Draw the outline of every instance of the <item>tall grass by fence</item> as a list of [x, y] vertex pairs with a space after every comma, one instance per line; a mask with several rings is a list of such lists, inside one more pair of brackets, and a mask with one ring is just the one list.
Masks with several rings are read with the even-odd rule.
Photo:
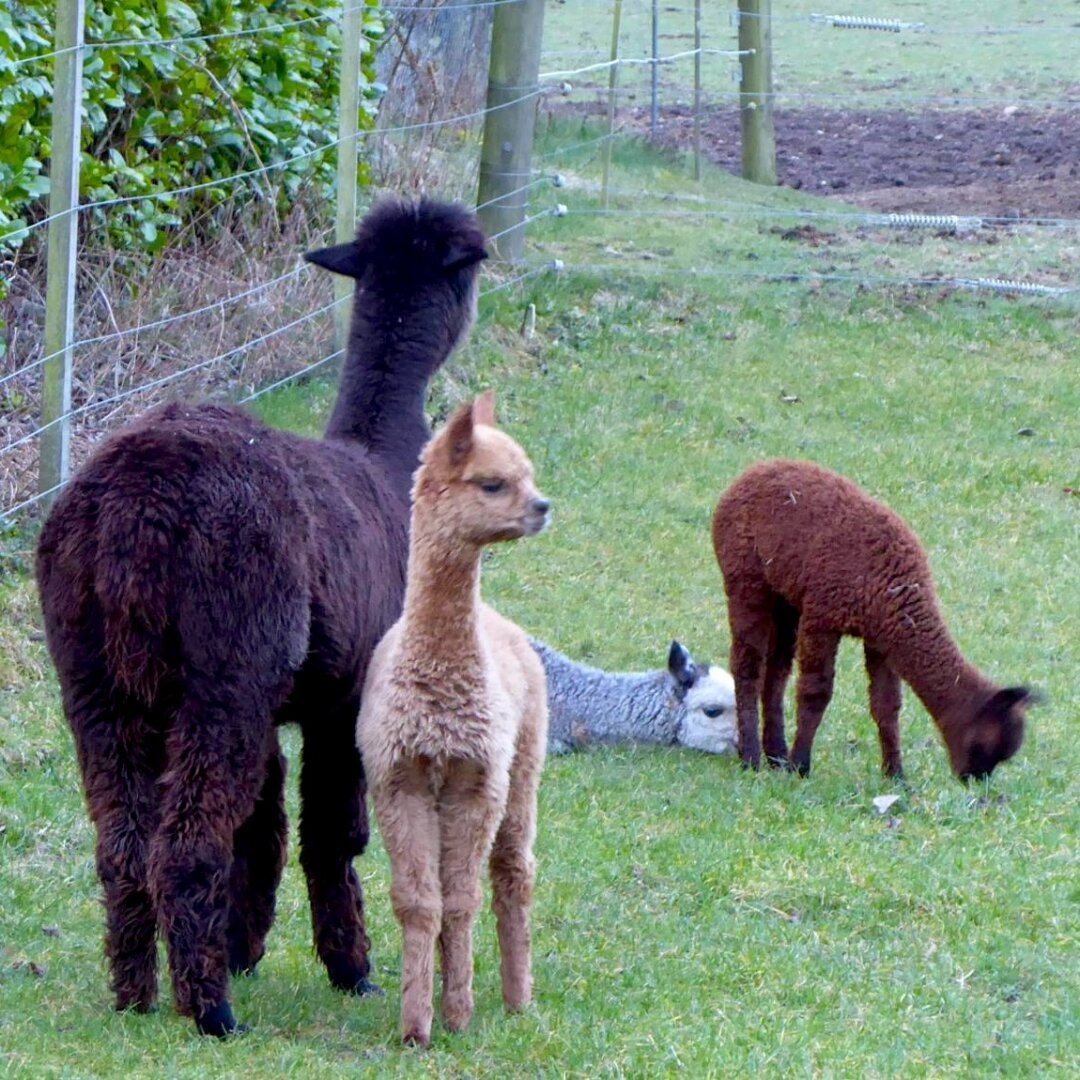
[[[896, 212], [783, 198], [769, 188], [628, 188], [603, 167], [612, 152], [646, 140], [663, 149], [672, 175], [690, 176], [712, 152], [700, 146], [702, 125], [730, 116], [728, 143], [738, 146], [739, 114], [747, 104], [746, 69], [750, 48], [745, 32], [748, 12], [735, 7], [622, 0], [618, 32], [612, 37], [613, 0], [576, 0], [574, 4], [549, 3], [539, 79], [499, 84], [501, 99], [463, 111], [441, 111], [437, 79], [423, 119], [378, 123], [369, 131], [342, 126], [337, 138], [274, 162], [201, 179], [170, 190], [89, 201], [42, 216], [23, 231], [31, 236], [46, 228], [73, 233], [76, 217], [117, 212], [143, 199], [172, 199], [259, 178], [270, 192], [285, 166], [320, 155], [339, 154], [339, 177], [355, 176], [356, 156], [393, 162], [379, 177], [382, 186], [432, 191], [488, 206], [511, 203], [518, 217], [493, 231], [493, 241], [526, 225], [545, 242], [545, 251], [501, 272], [487, 291], [505, 289], [550, 271], [555, 250], [564, 269], [602, 275], [661, 274], [672, 281], [716, 274], [736, 280], [875, 287], [945, 287], [1029, 295], [1047, 303], [1074, 302], [1078, 294], [1076, 246], [1080, 213], [1040, 213], [1021, 206], [1004, 212], [952, 203], [949, 190], [928, 210]], [[334, 213], [300, 201], [287, 220], [252, 226], [250, 209], [222, 219], [202, 261], [181, 246], [147, 270], [119, 253], [84, 248], [84, 265], [69, 255], [51, 254], [60, 277], [78, 272], [78, 296], [69, 325], [45, 338], [33, 262], [41, 247], [31, 243], [9, 264], [8, 347], [0, 377], [0, 513], [6, 520], [55, 493], [65, 480], [65, 466], [39, 473], [39, 448], [60, 431], [71, 433], [76, 464], [108, 428], [167, 393], [216, 394], [243, 401], [329, 366], [341, 355], [341, 339], [327, 343], [324, 315], [345, 312], [346, 290], [332, 297], [330, 284], [296, 260], [301, 249], [326, 239]], [[774, 84], [752, 91], [783, 107], [907, 111], [962, 108], [1010, 110], [1025, 124], [1035, 109], [1075, 112], [1080, 103], [1064, 74], [1040, 69], [1025, 85], [1018, 73], [1055, 42], [1080, 42], [1080, 32], [1063, 17], [1036, 23], [991, 23], [987, 12], [948, 13], [948, 22], [894, 19], [887, 11], [859, 17], [822, 16], [794, 2], [768, 19], [775, 47]], [[618, 250], [587, 257], [544, 218], [579, 220], [692, 218], [713, 231], [738, 221], [790, 231], [808, 228], [840, 234], [861, 257], [812, 262], [800, 256], [736, 266], [715, 259], [683, 266], [677, 258], [630, 262]], [[474, 199], [483, 125], [493, 112], [525, 105], [542, 119], [531, 167], [517, 162], [497, 195]], [[1012, 40], [1016, 61], [999, 67], [996, 79], [969, 82], [958, 65], [981, 39], [993, 50]], [[102, 43], [58, 40], [55, 50], [18, 58], [18, 70], [37, 71], [90, 53]], [[390, 5], [382, 10], [387, 18], [519, 5], [525, 0]], [[346, 235], [368, 198], [352, 205], [340, 185], [335, 233]], [[71, 390], [42, 374], [70, 356]], [[230, 226], [245, 217], [249, 249], [236, 245]], [[973, 264], [962, 245], [993, 238]], [[146, 42], [109, 41], [110, 48], [145, 48]], [[359, 10], [348, 6], [336, 16], [347, 20]], [[943, 69], [938, 51], [952, 58]]]

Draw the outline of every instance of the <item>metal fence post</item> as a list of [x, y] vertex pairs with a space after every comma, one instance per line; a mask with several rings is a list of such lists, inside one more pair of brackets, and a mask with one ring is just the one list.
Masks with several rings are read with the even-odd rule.
[[543, 32], [544, 0], [523, 0], [519, 3], [504, 3], [496, 8], [493, 21], [485, 122], [480, 164], [477, 202], [479, 219], [487, 235], [498, 237], [492, 244], [496, 256], [502, 260], [519, 261], [524, 253], [524, 222], [531, 171], [539, 68]]
[[39, 489], [46, 507], [51, 505], [57, 487], [69, 477], [70, 464], [71, 357], [74, 337], [76, 270], [78, 231], [78, 204], [83, 52], [85, 17], [84, 0], [56, 0], [54, 93], [51, 138], [49, 214], [47, 261], [46, 306], [43, 348], [48, 359], [43, 366], [39, 475]]
[[[364, 9], [359, 3], [347, 4], [343, 13], [341, 25], [342, 45], [339, 81], [339, 112], [335, 238], [339, 244], [353, 240], [356, 231], [359, 92], [361, 51]], [[347, 345], [351, 311], [347, 300], [355, 288], [354, 282], [339, 275], [332, 275], [334, 280], [334, 294], [339, 303], [334, 309], [335, 349], [344, 350]]]
[[659, 0], [652, 0], [651, 13], [651, 54], [653, 62], [651, 66], [651, 98], [650, 121], [650, 136], [653, 141], [657, 139], [658, 119], [658, 83], [659, 67], [658, 63], [659, 53]]
[[749, 50], [741, 59], [740, 103], [742, 150], [742, 177], [753, 182], [775, 185], [777, 180], [775, 143], [773, 121], [771, 34], [771, 0], [739, 0], [738, 44], [740, 51]]
[[700, 182], [702, 174], [702, 120], [701, 116], [702, 94], [702, 79], [701, 75], [702, 63], [702, 7], [701, 0], [695, 0], [694, 11], [694, 167], [694, 179]]
[[622, 0], [615, 0], [614, 5], [611, 42], [607, 120], [607, 138], [604, 144], [602, 159], [602, 206], [606, 211], [609, 201], [609, 183], [616, 102], [616, 90], [618, 79], [618, 63], [620, 52], [619, 45], [621, 25]]

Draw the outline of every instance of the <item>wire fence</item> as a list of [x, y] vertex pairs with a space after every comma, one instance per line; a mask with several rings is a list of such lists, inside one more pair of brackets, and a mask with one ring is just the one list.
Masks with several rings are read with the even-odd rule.
[[[533, 103], [543, 122], [532, 166], [499, 200], [512, 199], [544, 251], [495, 274], [482, 297], [558, 272], [616, 278], [627, 275], [805, 285], [882, 288], [949, 288], [1029, 297], [1046, 304], [1075, 304], [1080, 294], [1077, 242], [1080, 232], [1080, 179], [1065, 147], [1027, 185], [960, 183], [943, 166], [941, 182], [890, 184], [887, 176], [954, 136], [945, 121], [938, 139], [927, 121], [958, 114], [969, 136], [996, 111], [1011, 140], [998, 152], [1007, 173], [1023, 155], [1025, 134], [1077, 116], [1069, 131], [1080, 133], [1080, 89], [1066, 76], [1041, 75], [1020, 89], [1028, 58], [1080, 43], [1080, 31], [1057, 11], [1043, 12], [1044, 24], [985, 25], [975, 16], [923, 22], [898, 20], [887, 11], [844, 17], [789, 10], [770, 19], [775, 51], [775, 82], [767, 96], [792, 115], [777, 126], [781, 181], [845, 202], [792, 201], [776, 191], [728, 181], [688, 187], [695, 156], [738, 172], [742, 61], [736, 10], [725, 6], [662, 5], [625, 0], [615, 56], [605, 24], [613, 9], [610, 0], [548, 4], [540, 77], [494, 108]], [[212, 395], [244, 402], [329, 369], [343, 353], [330, 342], [330, 315], [345, 303], [322, 274], [297, 261], [298, 253], [325, 240], [330, 216], [301, 207], [267, 233], [247, 231], [246, 247], [224, 231], [197, 257], [181, 248], [149, 267], [84, 242], [79, 272], [71, 404], [54, 420], [40, 421], [41, 371], [58, 353], [45, 354], [41, 331], [40, 259], [32, 239], [58, 216], [44, 214], [25, 228], [20, 259], [5, 264], [7, 347], [0, 370], [0, 519], [10, 521], [57, 492], [63, 480], [39, 491], [37, 451], [43, 436], [60, 423], [71, 427], [75, 465], [116, 424], [169, 394]], [[423, 114], [406, 123], [386, 121], [271, 162], [156, 192], [85, 201], [76, 212], [108, 214], [140, 201], [182, 198], [214, 187], [229, 190], [258, 176], [272, 185], [287, 167], [332, 151], [352, 137], [367, 160], [393, 163], [378, 179], [382, 187], [438, 193], [474, 203], [481, 126], [492, 107], [449, 109], [437, 86]], [[703, 259], [683, 266], [677, 254], [636, 261], [611, 244], [598, 257], [562, 241], [560, 218], [588, 222], [692, 220], [713, 231], [735, 222], [814, 243], [814, 249], [756, 258], [753, 267]], [[895, 168], [883, 160], [881, 185], [858, 188], [838, 174], [816, 184], [806, 181], [855, 117], [864, 125], [844, 136], [892, 152]], [[139, 50], [228, 36], [278, 33], [345, 17], [349, 8], [274, 25], [195, 37], [85, 42], [83, 49]], [[656, 190], [629, 183], [617, 157], [649, 142], [680, 182]], [[386, 5], [388, 17], [466, 14], [524, 0]], [[970, 81], [959, 60], [999, 54], [1006, 40], [1017, 58], [986, 82]], [[51, 65], [69, 50], [57, 49], [13, 61], [20, 71]], [[818, 241], [825, 234], [843, 239], [846, 255]], [[945, 76], [934, 44], [951, 53]], [[856, 173], [857, 149], [839, 163]], [[613, 182], [606, 177], [611, 154], [617, 159]], [[954, 160], [962, 161], [967, 146], [952, 146]], [[919, 121], [910, 140], [901, 126]]]

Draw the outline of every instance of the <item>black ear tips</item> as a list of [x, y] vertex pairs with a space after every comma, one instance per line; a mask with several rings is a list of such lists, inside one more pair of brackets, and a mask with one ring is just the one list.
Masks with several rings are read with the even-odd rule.
[[1018, 705], [1029, 706], [1043, 704], [1043, 697], [1037, 690], [1024, 686], [1006, 687], [996, 692], [990, 700], [990, 705], [994, 708], [1002, 711], [1006, 711]]
[[668, 656], [668, 671], [679, 687], [685, 691], [692, 685], [696, 678], [696, 669], [689, 651], [676, 640], [672, 640]]
[[442, 267], [448, 271], [459, 270], [475, 264], [488, 258], [489, 254], [483, 244], [473, 241], [455, 240], [448, 245], [442, 260]]
[[363, 272], [365, 263], [360, 253], [359, 246], [355, 241], [344, 243], [306, 252], [302, 255], [306, 262], [346, 277], [359, 278]]

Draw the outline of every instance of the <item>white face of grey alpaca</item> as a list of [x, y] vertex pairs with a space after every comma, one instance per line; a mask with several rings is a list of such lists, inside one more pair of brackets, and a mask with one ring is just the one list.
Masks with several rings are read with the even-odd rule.
[[668, 659], [668, 672], [674, 685], [674, 693], [683, 710], [677, 737], [680, 745], [714, 754], [734, 753], [736, 749], [736, 726], [734, 680], [726, 670], [717, 666], [697, 666], [688, 651], [677, 642], [673, 640]]
[[686, 713], [679, 730], [679, 743], [687, 747], [715, 754], [733, 753], [736, 748], [736, 729], [734, 683], [732, 676], [723, 668], [711, 666], [700, 670], [698, 677], [687, 693], [683, 703]]

